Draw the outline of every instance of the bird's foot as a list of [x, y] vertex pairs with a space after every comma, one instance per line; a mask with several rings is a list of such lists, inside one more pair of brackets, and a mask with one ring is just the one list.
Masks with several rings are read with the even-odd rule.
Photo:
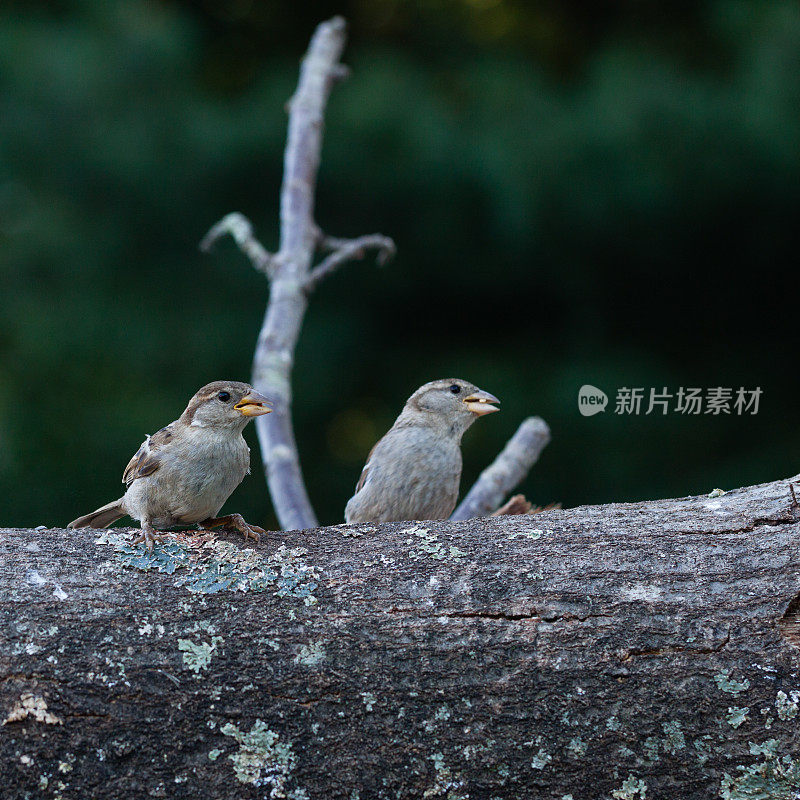
[[148, 552], [152, 551], [155, 543], [164, 540], [164, 535], [157, 533], [150, 525], [142, 525], [140, 534], [132, 540], [132, 544], [135, 545], [144, 542]]
[[222, 526], [234, 528], [243, 534], [246, 540], [250, 538], [254, 539], [257, 543], [260, 542], [259, 534], [266, 534], [267, 531], [257, 526], [248, 524], [240, 514], [232, 514], [221, 517], [211, 518], [203, 521], [199, 524], [202, 528], [209, 529]]

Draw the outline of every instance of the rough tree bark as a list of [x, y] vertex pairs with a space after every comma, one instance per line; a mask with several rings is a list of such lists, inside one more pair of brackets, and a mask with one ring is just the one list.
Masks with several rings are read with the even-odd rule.
[[786, 480], [759, 486], [685, 499], [548, 511], [539, 515], [379, 526], [348, 526], [277, 534], [254, 550], [213, 535], [179, 535], [150, 555], [124, 544], [119, 531], [0, 530], [0, 757], [4, 797], [122, 798], [141, 797], [287, 798], [317, 800], [387, 798], [542, 798], [588, 800], [796, 798], [800, 792], [800, 512]]

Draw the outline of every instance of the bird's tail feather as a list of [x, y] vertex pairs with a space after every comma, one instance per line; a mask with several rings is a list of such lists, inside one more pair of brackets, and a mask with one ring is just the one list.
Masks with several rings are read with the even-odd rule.
[[69, 523], [67, 527], [71, 529], [82, 528], [104, 528], [126, 515], [123, 504], [123, 499], [121, 498], [102, 507]]

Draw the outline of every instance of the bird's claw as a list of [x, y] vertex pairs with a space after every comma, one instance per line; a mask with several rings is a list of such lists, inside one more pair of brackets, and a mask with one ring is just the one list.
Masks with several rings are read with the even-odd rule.
[[257, 534], [267, 534], [268, 531], [258, 526], [247, 523], [245, 523], [249, 529]]
[[244, 536], [245, 540], [252, 538], [256, 543], [260, 543], [260, 537], [259, 533], [267, 533], [263, 529], [245, 524], [245, 525], [240, 528], [239, 529]]
[[240, 515], [234, 514], [228, 524], [242, 533], [245, 539], [245, 541], [252, 538], [256, 543], [260, 543], [260, 534], [262, 533], [266, 534], [268, 532], [258, 526], [248, 524]]
[[252, 539], [259, 544], [260, 538], [259, 534], [268, 534], [266, 530], [258, 526], [248, 524], [240, 514], [231, 514], [224, 517], [215, 518], [207, 520], [199, 524], [204, 528], [208, 529], [221, 526], [237, 529], [246, 539]]
[[147, 551], [152, 552], [155, 542], [161, 542], [165, 536], [156, 534], [152, 529], [142, 528], [140, 534], [132, 540], [132, 545], [136, 545], [144, 542]]

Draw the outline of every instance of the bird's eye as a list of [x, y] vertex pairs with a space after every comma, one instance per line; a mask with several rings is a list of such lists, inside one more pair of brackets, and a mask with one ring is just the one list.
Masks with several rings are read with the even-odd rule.
[[226, 404], [230, 399], [231, 396], [229, 392], [225, 391], [218, 392], [218, 400]]
[[456, 384], [453, 384], [449, 387], [452, 394], [459, 394], [461, 390], [461, 387]]

